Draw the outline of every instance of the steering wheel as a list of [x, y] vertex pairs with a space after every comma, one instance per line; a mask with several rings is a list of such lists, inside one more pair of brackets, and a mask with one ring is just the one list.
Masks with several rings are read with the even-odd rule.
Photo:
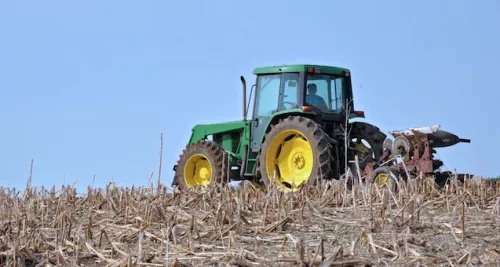
[[291, 108], [296, 107], [298, 107], [298, 105], [299, 104], [295, 103], [285, 101], [284, 100], [283, 105], [288, 104], [292, 105], [291, 106]]

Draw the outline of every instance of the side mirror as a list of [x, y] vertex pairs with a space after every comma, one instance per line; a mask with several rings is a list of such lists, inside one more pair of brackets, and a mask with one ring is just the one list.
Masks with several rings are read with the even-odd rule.
[[297, 86], [297, 82], [293, 80], [289, 80], [291, 81], [288, 81], [287, 85], [289, 86], [287, 87], [296, 87]]

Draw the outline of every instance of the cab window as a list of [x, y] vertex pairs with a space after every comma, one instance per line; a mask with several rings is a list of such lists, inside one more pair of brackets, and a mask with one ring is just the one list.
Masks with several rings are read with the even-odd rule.
[[283, 95], [283, 110], [291, 109], [299, 107], [298, 103], [299, 95], [299, 74], [297, 73], [284, 73], [283, 76], [283, 88], [284, 86]]
[[257, 104], [256, 115], [260, 117], [270, 116], [273, 111], [277, 111], [278, 107], [279, 93], [280, 89], [281, 75], [279, 74], [275, 74], [271, 75], [263, 75], [258, 77], [257, 93], [258, 97]]

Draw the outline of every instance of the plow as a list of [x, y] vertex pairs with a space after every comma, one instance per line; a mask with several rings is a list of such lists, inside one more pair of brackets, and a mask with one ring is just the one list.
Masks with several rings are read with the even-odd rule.
[[[470, 143], [471, 139], [463, 139], [452, 133], [440, 129], [440, 125], [435, 125], [428, 127], [410, 128], [407, 130], [399, 130], [390, 132], [394, 139], [385, 139], [383, 146], [383, 154], [378, 162], [372, 162], [366, 165], [364, 169], [364, 173], [369, 179], [378, 184], [386, 183], [390, 175], [394, 175], [395, 179], [414, 179], [418, 177], [430, 176], [434, 176], [437, 184], [442, 185], [451, 176], [449, 171], [444, 172], [439, 169], [443, 166], [442, 160], [435, 158], [436, 148], [450, 147], [459, 143]], [[460, 174], [461, 178], [467, 174]], [[399, 157], [400, 161], [396, 161]]]
[[246, 79], [241, 75], [243, 120], [206, 124], [199, 124], [194, 126], [186, 146], [173, 168], [175, 173], [172, 185], [182, 190], [190, 190], [194, 188], [224, 185], [232, 181], [249, 181], [253, 184], [263, 186], [273, 184], [281, 191], [294, 192], [306, 184], [314, 185], [323, 180], [338, 180], [345, 176], [349, 169], [358, 168], [361, 180], [382, 185], [393, 179], [412, 179], [433, 174], [437, 180], [443, 179], [445, 172], [439, 171], [444, 162], [435, 158], [436, 149], [471, 142], [441, 129], [439, 125], [390, 132], [392, 140], [375, 125], [362, 121], [352, 121], [357, 118], [365, 119], [365, 113], [355, 109], [350, 70], [342, 67], [300, 64], [254, 68], [255, 82], [247, 95]]

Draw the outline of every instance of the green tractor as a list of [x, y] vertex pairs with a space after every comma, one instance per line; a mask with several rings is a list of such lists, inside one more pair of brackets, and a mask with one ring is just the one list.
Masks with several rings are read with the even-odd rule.
[[247, 104], [247, 91], [245, 79], [241, 76], [243, 88], [243, 120], [194, 126], [192, 133], [187, 145], [173, 169], [175, 174], [172, 184], [181, 190], [225, 184], [229, 182], [246, 180], [262, 185], [273, 183], [282, 191], [295, 191], [305, 184], [313, 184], [323, 179], [340, 179], [357, 154], [361, 171], [367, 165], [378, 161], [382, 155], [384, 142], [386, 135], [373, 125], [363, 122], [350, 120], [354, 118], [364, 118], [364, 112], [354, 110], [350, 70], [338, 67], [315, 65], [284, 65], [256, 68], [253, 72], [256, 76], [256, 83], [251, 87], [248, 104], [254, 98], [251, 120], [246, 118], [250, 108]]

